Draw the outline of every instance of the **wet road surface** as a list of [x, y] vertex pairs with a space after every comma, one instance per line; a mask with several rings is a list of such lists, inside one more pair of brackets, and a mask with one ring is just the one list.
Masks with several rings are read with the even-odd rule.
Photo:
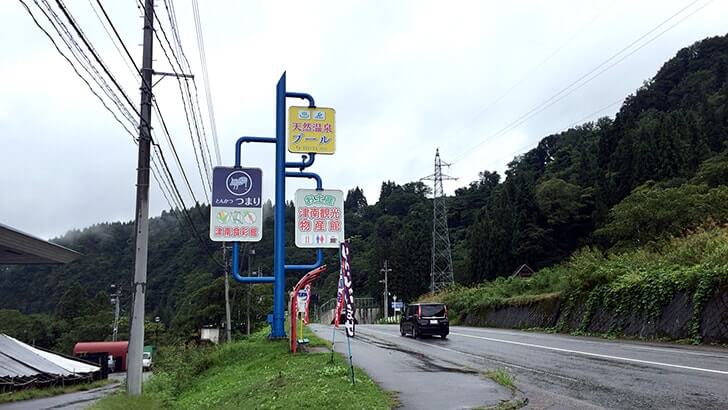
[[[504, 401], [513, 399], [518, 396], [509, 389], [501, 386], [486, 377], [477, 369], [433, 355], [428, 354], [413, 344], [402, 343], [402, 340], [389, 340], [374, 333], [366, 325], [357, 326], [357, 336], [351, 340], [353, 360], [355, 365], [360, 367], [385, 390], [397, 392], [402, 409], [465, 409], [497, 405]], [[341, 331], [337, 331], [335, 346], [336, 351], [348, 356], [348, 348], [345, 334]], [[312, 328], [317, 335], [330, 341], [332, 337], [331, 327], [313, 324]], [[440, 340], [432, 340], [429, 342], [440, 342]]]
[[[125, 380], [126, 373], [114, 373], [109, 375], [109, 379], [115, 382], [92, 390], [75, 392], [51, 397], [19, 401], [5, 404], [0, 404], [0, 410], [78, 410], [87, 408], [97, 401], [104, 397], [117, 391]], [[143, 382], [147, 382], [153, 372], [144, 372], [142, 376]]]
[[[436, 363], [440, 361], [477, 372], [506, 368], [515, 375], [517, 387], [529, 401], [527, 408], [540, 409], [587, 409], [591, 408], [644, 409], [728, 409], [728, 349], [710, 347], [636, 342], [486, 328], [452, 327], [449, 339], [429, 338], [416, 340], [399, 336], [399, 327], [388, 325], [359, 325], [357, 329], [356, 343], [352, 345], [355, 363], [365, 369], [379, 383], [379, 378], [367, 368], [367, 362], [378, 363], [387, 350], [406, 351], [421, 355]], [[406, 373], [410, 388], [425, 386], [433, 379], [429, 371], [421, 369]], [[318, 335], [331, 339], [331, 329], [327, 326], [318, 326]], [[337, 351], [345, 346], [345, 338], [337, 334]], [[358, 345], [375, 346], [363, 348]]]

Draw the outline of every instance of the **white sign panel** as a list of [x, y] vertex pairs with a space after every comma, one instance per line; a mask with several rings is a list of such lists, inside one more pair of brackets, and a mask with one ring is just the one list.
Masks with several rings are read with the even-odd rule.
[[305, 290], [300, 290], [298, 291], [297, 300], [297, 310], [300, 314], [304, 314], [306, 310], [306, 306], [308, 297], [308, 292]]
[[295, 192], [295, 245], [300, 248], [338, 248], [340, 243], [344, 241], [344, 219], [343, 192], [339, 190], [326, 190], [300, 189]]

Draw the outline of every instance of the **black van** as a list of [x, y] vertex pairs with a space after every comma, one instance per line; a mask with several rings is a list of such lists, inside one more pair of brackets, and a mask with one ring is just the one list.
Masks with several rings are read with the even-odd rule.
[[402, 336], [409, 334], [415, 338], [425, 335], [438, 335], [444, 339], [449, 333], [449, 324], [447, 306], [441, 303], [420, 303], [408, 305], [400, 320], [400, 332]]

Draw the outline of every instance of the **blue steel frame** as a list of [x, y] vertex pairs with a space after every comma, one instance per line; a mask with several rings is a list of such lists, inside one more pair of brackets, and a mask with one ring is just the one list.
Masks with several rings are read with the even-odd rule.
[[[235, 151], [235, 167], [241, 167], [241, 152], [242, 144], [248, 142], [276, 144], [275, 179], [274, 234], [274, 276], [262, 277], [244, 277], [239, 274], [239, 242], [233, 242], [232, 259], [232, 275], [235, 280], [242, 283], [274, 283], [274, 300], [273, 319], [270, 338], [286, 338], [284, 323], [285, 319], [285, 272], [295, 270], [311, 270], [323, 265], [323, 249], [317, 249], [316, 260], [313, 264], [303, 265], [285, 265], [285, 177], [315, 179], [317, 190], [322, 190], [322, 181], [319, 175], [311, 172], [302, 172], [306, 168], [310, 167], [315, 162], [315, 153], [304, 155], [301, 162], [286, 162], [285, 122], [286, 118], [286, 98], [296, 98], [308, 100], [309, 108], [315, 108], [315, 99], [308, 93], [286, 92], [286, 74], [284, 71], [276, 87], [276, 138], [245, 136], [237, 139]], [[286, 168], [298, 168], [301, 172], [286, 172]]]

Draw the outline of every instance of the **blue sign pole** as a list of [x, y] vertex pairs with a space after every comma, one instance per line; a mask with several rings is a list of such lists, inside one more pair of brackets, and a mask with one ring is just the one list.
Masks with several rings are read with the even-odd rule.
[[276, 90], [276, 150], [275, 173], [274, 246], [274, 306], [271, 338], [282, 338], [286, 337], [284, 321], [285, 321], [285, 222], [285, 174], [286, 134], [285, 130], [286, 104], [285, 98], [286, 94], [286, 73], [284, 72], [280, 78]]
[[315, 107], [314, 98], [308, 93], [286, 92], [286, 72], [280, 77], [276, 90], [276, 138], [270, 138], [247, 136], [239, 138], [236, 143], [235, 158], [235, 168], [241, 167], [241, 144], [248, 142], [276, 144], [275, 163], [274, 247], [274, 277], [244, 277], [239, 274], [239, 242], [233, 242], [232, 265], [233, 263], [232, 276], [236, 281], [244, 283], [274, 283], [274, 302], [270, 337], [274, 339], [286, 337], [284, 322], [285, 318], [285, 270], [308, 270], [318, 268], [323, 262], [323, 249], [317, 249], [316, 262], [310, 265], [285, 265], [285, 177], [311, 178], [317, 182], [317, 189], [322, 189], [321, 179], [317, 174], [304, 172], [286, 172], [286, 168], [297, 168], [302, 170], [313, 165], [316, 155], [312, 153], [302, 157], [302, 162], [286, 162], [286, 97], [305, 99], [309, 101], [309, 107]]

